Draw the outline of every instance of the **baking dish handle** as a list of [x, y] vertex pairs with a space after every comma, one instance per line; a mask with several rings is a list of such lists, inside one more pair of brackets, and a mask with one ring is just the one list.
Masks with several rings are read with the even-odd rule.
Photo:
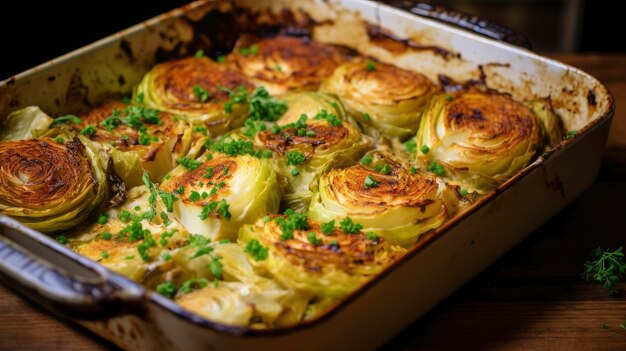
[[420, 16], [429, 18], [465, 29], [496, 40], [505, 42], [531, 50], [532, 46], [529, 40], [520, 33], [491, 21], [487, 20], [439, 5], [434, 5], [420, 2], [400, 0], [383, 0], [382, 2], [394, 7], [399, 8]]
[[143, 289], [134, 284], [129, 284], [122, 279], [117, 279], [105, 269], [94, 262], [80, 256], [46, 236], [31, 229], [8, 217], [0, 215], [0, 279], [9, 287], [41, 305], [64, 317], [84, 320], [103, 319], [131, 311], [139, 305], [137, 302], [144, 293]]

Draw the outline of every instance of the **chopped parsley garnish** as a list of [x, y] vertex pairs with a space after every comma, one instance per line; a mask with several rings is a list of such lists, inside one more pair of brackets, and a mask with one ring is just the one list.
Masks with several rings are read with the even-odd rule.
[[[243, 134], [249, 137], [253, 137], [257, 133], [266, 129], [267, 127], [263, 121], [276, 121], [284, 114], [287, 109], [287, 105], [284, 103], [272, 98], [264, 87], [258, 87], [250, 95], [244, 94], [249, 106], [248, 119], [244, 122], [245, 127]], [[242, 99], [238, 99], [236, 102], [240, 103]], [[244, 96], [242, 92], [241, 96]]]
[[207, 267], [211, 272], [213, 275], [215, 279], [215, 284], [217, 287], [217, 280], [222, 278], [222, 270], [223, 266], [221, 262], [220, 261], [221, 257], [217, 256], [216, 257], [212, 257], [212, 258]]
[[376, 241], [378, 240], [378, 236], [374, 233], [372, 232], [368, 232], [366, 233], [365, 234], [367, 239], [371, 241]]
[[391, 167], [387, 164], [386, 164], [382, 163], [384, 164], [379, 164], [374, 167], [375, 170], [384, 175], [387, 175], [391, 173]]
[[190, 259], [194, 259], [202, 256], [207, 255], [214, 251], [214, 247], [210, 246], [201, 246], [190, 258]]
[[244, 155], [253, 153], [253, 143], [250, 141], [225, 139], [225, 140], [211, 144], [211, 150], [218, 152], [231, 156]]
[[326, 120], [330, 125], [335, 126], [342, 126], [342, 121], [336, 115], [329, 113], [326, 110], [322, 110], [313, 118], [317, 120], [322, 119]]
[[180, 195], [182, 195], [183, 194], [185, 190], [183, 185], [182, 185], [175, 191]]
[[407, 141], [404, 144], [405, 149], [408, 153], [412, 153], [416, 151], [417, 147], [416, 141], [414, 138]]
[[95, 134], [96, 134], [96, 129], [94, 126], [90, 125], [80, 130], [79, 134], [84, 135], [91, 136]]
[[118, 216], [119, 220], [125, 223], [129, 221], [131, 218], [132, 214], [128, 210], [124, 209], [122, 210], [121, 210]]
[[150, 232], [148, 230], [144, 230], [143, 233], [143, 237], [144, 241], [137, 246], [137, 249], [140, 256], [144, 262], [149, 262], [150, 258], [149, 252], [148, 252], [150, 248], [156, 246], [156, 243]]
[[104, 240], [111, 240], [112, 236], [113, 235], [109, 232], [106, 232], [101, 234], [101, 238]]
[[150, 204], [153, 209], [156, 207], [157, 193], [155, 185], [152, 183], [150, 179], [148, 174], [144, 172], [142, 179], [144, 183], [150, 191], [150, 196], [149, 194], [148, 200]]
[[206, 136], [208, 135], [208, 131], [206, 127], [196, 125], [196, 126], [193, 127], [193, 131], [196, 132], [200, 133]]
[[161, 257], [164, 261], [170, 261], [172, 258], [171, 254], [168, 252], [166, 252], [162, 254]]
[[159, 111], [155, 109], [136, 106], [130, 106], [125, 109], [126, 117], [121, 118], [121, 121], [126, 124], [133, 128], [137, 128], [141, 126], [143, 119], [143, 123], [159, 125], [162, 125], [163, 123], [159, 116]]
[[453, 100], [453, 97], [450, 95], [446, 95], [445, 98], [445, 100], [449, 102]]
[[233, 112], [233, 108], [234, 104], [240, 104], [245, 102], [248, 96], [248, 92], [244, 86], [239, 86], [233, 90], [229, 89], [225, 87], [217, 87], [221, 90], [227, 92], [229, 96], [229, 100], [224, 103], [224, 111], [229, 114]]
[[143, 104], [144, 102], [144, 97], [145, 97], [143, 92], [142, 92], [138, 94], [134, 97], [135, 101], [139, 103], [139, 104]]
[[259, 132], [263, 131], [267, 129], [266, 123], [262, 121], [258, 121], [248, 118], [244, 123], [244, 128], [242, 132], [245, 135], [251, 138], [252, 138]]
[[225, 167], [223, 171], [223, 173], [224, 175], [228, 175], [229, 169], [229, 167]]
[[226, 184], [226, 183], [222, 181], [214, 185], [214, 186], [207, 195], [207, 197], [210, 196], [212, 196], [216, 194], [218, 190], [219, 190], [225, 186]]
[[620, 246], [617, 250], [613, 251], [607, 250], [603, 251], [599, 246], [592, 253], [592, 260], [586, 261], [584, 265], [585, 270], [581, 274], [581, 278], [586, 281], [592, 280], [603, 284], [604, 288], [608, 290], [610, 295], [617, 295], [618, 291], [616, 287], [617, 282], [623, 278], [626, 271], [626, 264], [623, 260], [624, 255], [622, 251], [624, 247]]
[[177, 162], [186, 169], [192, 171], [198, 168], [202, 163], [202, 162], [196, 160], [191, 158], [185, 157], [177, 159]]
[[272, 156], [272, 151], [270, 149], [266, 149], [262, 151], [261, 156], [263, 158], [271, 158]]
[[298, 176], [300, 173], [298, 169], [297, 168], [293, 168], [290, 172], [292, 176]]
[[323, 234], [325, 235], [329, 235], [330, 234], [334, 231], [335, 221], [336, 220], [331, 220], [331, 221], [321, 224], [321, 227], [320, 225]]
[[414, 166], [411, 166], [410, 169], [410, 173], [412, 174], [416, 174], [418, 169]]
[[198, 234], [191, 234], [189, 238], [189, 245], [194, 246], [203, 246], [208, 244], [212, 241], [210, 239], [202, 235]]
[[210, 98], [211, 96], [209, 92], [204, 88], [198, 84], [197, 84], [193, 86], [193, 93], [196, 98], [199, 102], [203, 103], [207, 102]]
[[267, 215], [263, 218], [263, 222], [264, 224], [267, 223], [271, 220], [271, 217], [268, 215]]
[[108, 131], [110, 132], [111, 131], [119, 126], [121, 122], [120, 118], [121, 116], [119, 111], [115, 108], [113, 108], [112, 113], [112, 114], [102, 121], [100, 124], [102, 126]]
[[109, 214], [106, 212], [105, 212], [99, 216], [97, 220], [97, 223], [101, 225], [103, 225], [107, 223], [109, 218]]
[[139, 218], [134, 218], [131, 224], [129, 224], [118, 233], [116, 240], [119, 241], [125, 240], [131, 243], [135, 242], [142, 239], [144, 235], [144, 230]]
[[247, 99], [249, 106], [249, 110], [248, 117], [253, 120], [262, 121], [260, 120], [269, 121], [276, 121], [287, 111], [287, 105], [283, 102], [273, 99], [264, 87], [257, 87]]
[[55, 118], [51, 124], [50, 123], [50, 128], [60, 124], [66, 124], [70, 122], [74, 124], [79, 124], [81, 123], [81, 119], [75, 115], [67, 115]]
[[578, 132], [575, 130], [571, 130], [566, 134], [565, 139], [568, 139], [575, 135]]
[[259, 48], [258, 44], [253, 44], [248, 48], [244, 47], [240, 48], [240, 54], [244, 56], [253, 55], [254, 55], [258, 54], [259, 50]]
[[428, 169], [431, 172], [439, 176], [441, 176], [445, 175], [445, 167], [435, 162], [431, 162]]
[[194, 201], [199, 201], [201, 197], [199, 192], [195, 191], [192, 191], [189, 197], [189, 200]]
[[374, 61], [368, 60], [366, 63], [365, 67], [367, 71], [371, 72], [376, 70], [376, 63]]
[[61, 244], [66, 244], [68, 240], [67, 239], [64, 235], [60, 235], [56, 237], [55, 240]]
[[167, 226], [168, 225], [172, 222], [171, 221], [169, 217], [166, 212], [161, 211], [160, 213], [160, 217], [163, 222], [163, 224]]
[[244, 252], [248, 253], [253, 257], [255, 261], [261, 261], [266, 259], [268, 255], [268, 248], [264, 247], [260, 243], [257, 239], [253, 239], [249, 240], [244, 250]]
[[322, 244], [323, 242], [323, 240], [316, 237], [316, 233], [312, 231], [307, 233], [307, 238], [310, 243], [315, 246], [318, 246]]
[[306, 160], [306, 155], [300, 152], [296, 151], [288, 151], [286, 154], [287, 164], [290, 165], [298, 165], [303, 164]]
[[224, 56], [219, 56], [216, 61], [219, 63], [224, 63], [226, 61], [226, 57]]
[[363, 115], [364, 120], [366, 121], [370, 121], [371, 119], [370, 115], [366, 113]]
[[209, 217], [209, 215], [217, 211], [221, 217], [230, 220], [231, 214], [229, 211], [229, 204], [223, 199], [219, 201], [214, 201], [210, 202], [204, 206], [200, 216], [201, 219], [204, 220]]
[[213, 167], [207, 167], [205, 170], [206, 172], [203, 177], [207, 179], [209, 179], [213, 177], [213, 171], [214, 171]]
[[377, 181], [376, 180], [372, 175], [369, 175], [365, 178], [364, 185], [367, 188], [376, 188], [381, 183]]
[[316, 136], [316, 132], [313, 130], [309, 130], [305, 132], [305, 134], [307, 137], [311, 137]]
[[131, 260], [135, 258], [135, 255], [127, 255], [129, 256], [125, 256], [125, 260]]
[[153, 135], [151, 137], [148, 132], [146, 127], [142, 125], [139, 129], [138, 141], [140, 145], [148, 145], [153, 141], [158, 141], [157, 137]]
[[459, 191], [459, 195], [463, 197], [464, 197], [469, 194], [469, 191], [465, 189], [460, 189]]
[[197, 50], [194, 56], [197, 58], [205, 57], [204, 56], [204, 51], [202, 49], [198, 49], [200, 50]]
[[176, 292], [176, 287], [173, 282], [165, 282], [158, 285], [157, 284], [156, 290], [159, 294], [168, 298], [173, 298]]
[[162, 247], [163, 247], [167, 246], [169, 242], [169, 239], [175, 235], [177, 231], [174, 228], [173, 230], [167, 231], [166, 231], [160, 235], [159, 242]]
[[102, 251], [101, 253], [101, 257], [104, 259], [106, 259], [110, 257], [109, 253], [106, 251]]
[[346, 217], [345, 219], [340, 222], [341, 229], [346, 233], [350, 233], [350, 234], [359, 232], [362, 228], [362, 224], [354, 223], [350, 217]]
[[122, 116], [120, 112], [116, 109], [113, 109], [112, 114], [100, 123], [107, 131], [111, 131], [122, 123], [147, 135], [147, 129], [145, 129], [144, 123], [160, 125], [163, 123], [159, 116], [159, 111], [155, 109], [141, 107], [139, 106], [128, 106], [124, 112], [125, 116]]
[[329, 245], [334, 246], [339, 246], [339, 244], [337, 240], [330, 240], [329, 243]]
[[423, 154], [427, 154], [430, 150], [429, 147], [425, 144], [421, 146], [420, 150]]
[[56, 140], [54, 141], [60, 144], [64, 143], [65, 139], [62, 137], [61, 136], [57, 136], [54, 140]]
[[293, 238], [293, 230], [303, 230], [310, 229], [310, 226], [308, 222], [308, 217], [306, 214], [297, 212], [291, 209], [285, 210], [286, 217], [276, 217], [275, 222], [281, 227], [282, 231], [280, 238], [282, 241]]
[[360, 163], [364, 165], [369, 165], [371, 164], [373, 159], [371, 155], [366, 155], [361, 158]]
[[184, 281], [181, 285], [179, 289], [179, 293], [189, 293], [195, 290], [201, 289], [206, 287], [208, 285], [208, 281], [207, 279], [202, 277], [203, 278], [195, 278]]
[[276, 65], [275, 68], [276, 71], [282, 72], [282, 67], [280, 65]]

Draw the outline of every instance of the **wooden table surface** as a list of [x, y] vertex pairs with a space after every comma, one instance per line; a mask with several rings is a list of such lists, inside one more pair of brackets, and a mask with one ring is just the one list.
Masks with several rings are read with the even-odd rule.
[[[626, 318], [626, 300], [622, 297], [610, 297], [601, 286], [581, 281], [579, 275], [590, 251], [598, 245], [614, 248], [626, 243], [626, 56], [622, 55], [550, 55], [560, 60], [583, 69], [603, 81], [615, 95], [617, 109], [602, 167], [596, 183], [581, 197], [538, 230], [534, 234], [451, 297], [393, 339], [384, 348], [388, 350], [432, 350], [436, 349], [473, 350], [626, 350], [626, 331], [618, 327]], [[0, 286], [0, 350], [19, 349], [27, 350], [44, 349], [49, 350], [110, 349], [114, 346], [74, 324], [59, 320]], [[618, 285], [626, 292], [626, 283]], [[608, 329], [601, 328], [601, 323], [607, 323]]]

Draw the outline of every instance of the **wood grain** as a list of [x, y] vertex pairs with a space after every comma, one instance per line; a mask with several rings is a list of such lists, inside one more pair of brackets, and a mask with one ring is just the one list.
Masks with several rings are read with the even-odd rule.
[[[546, 224], [524, 242], [443, 303], [391, 341], [384, 350], [430, 350], [437, 349], [470, 350], [626, 350], [626, 331], [618, 327], [626, 318], [626, 299], [610, 297], [601, 286], [580, 281], [579, 274], [590, 251], [597, 245], [614, 248], [626, 244], [625, 225], [626, 211], [626, 55], [550, 55], [557, 59], [581, 68], [603, 81], [615, 95], [617, 109], [599, 177], [591, 189]], [[22, 299], [0, 285], [0, 350], [31, 350], [35, 349], [58, 350], [97, 350], [115, 348], [111, 344], [70, 322], [61, 321]], [[601, 328], [601, 323], [607, 323], [608, 329]], [[626, 285], [622, 282], [619, 286], [626, 291]]]

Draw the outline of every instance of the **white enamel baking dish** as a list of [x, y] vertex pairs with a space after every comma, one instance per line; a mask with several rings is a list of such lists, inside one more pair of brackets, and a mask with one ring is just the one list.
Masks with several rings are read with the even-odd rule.
[[[286, 9], [305, 15], [311, 24], [313, 38], [324, 42], [345, 45], [366, 55], [424, 73], [436, 81], [441, 73], [457, 80], [479, 79], [482, 71], [490, 88], [506, 91], [521, 100], [549, 96], [568, 130], [577, 130], [576, 135], [540, 156], [533, 163], [493, 192], [434, 232], [426, 234], [410, 252], [326, 314], [312, 321], [284, 329], [258, 330], [221, 326], [184, 311], [171, 301], [120, 276], [56, 243], [53, 239], [29, 229], [6, 217], [0, 217], [0, 277], [5, 284], [56, 313], [76, 320], [98, 334], [126, 349], [236, 350], [319, 349], [374, 349], [398, 333], [500, 257], [583, 192], [594, 180], [598, 171], [614, 111], [613, 100], [607, 89], [593, 77], [577, 69], [537, 55], [526, 49], [493, 40], [395, 8], [369, 1], [356, 0], [251, 1], [206, 1], [196, 2], [123, 31], [6, 80], [0, 83], [0, 117], [26, 105], [37, 105], [49, 113], [57, 115], [84, 110], [109, 96], [127, 94], [156, 60], [192, 53], [190, 49], [214, 35], [235, 30], [227, 24], [236, 6], [238, 13], [253, 11], [260, 22], [271, 11], [284, 14]], [[443, 55], [435, 50], [419, 49], [392, 52], [370, 41], [362, 20], [381, 27], [396, 37], [426, 46], [435, 45], [461, 55]], [[212, 27], [213, 34], [204, 31]]]

